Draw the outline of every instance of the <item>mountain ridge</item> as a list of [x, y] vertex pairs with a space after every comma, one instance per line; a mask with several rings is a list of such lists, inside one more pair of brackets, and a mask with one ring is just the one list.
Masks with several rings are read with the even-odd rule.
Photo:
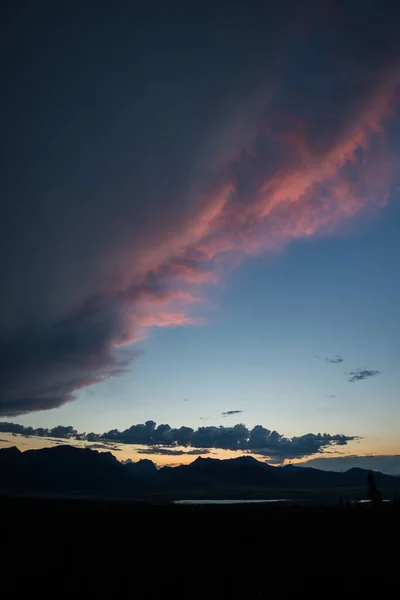
[[[0, 449], [0, 493], [77, 493], [110, 494], [118, 496], [150, 496], [162, 494], [177, 497], [186, 493], [209, 494], [250, 494], [263, 491], [272, 493], [276, 490], [289, 491], [298, 490], [319, 491], [338, 489], [343, 490], [366, 488], [369, 470], [352, 468], [344, 472], [323, 471], [315, 468], [293, 465], [273, 466], [249, 456], [225, 459], [199, 457], [187, 465], [159, 468], [149, 459], [121, 462], [110, 452], [100, 452], [94, 449], [78, 448], [68, 445], [59, 445], [54, 447], [21, 452], [17, 447]], [[398, 477], [375, 472], [376, 484], [384, 490], [400, 490], [400, 482]]]

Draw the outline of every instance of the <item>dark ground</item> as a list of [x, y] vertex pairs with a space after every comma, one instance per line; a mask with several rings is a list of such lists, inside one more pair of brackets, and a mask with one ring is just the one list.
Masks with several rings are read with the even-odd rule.
[[2, 498], [0, 502], [1, 517], [2, 587], [23, 593], [43, 590], [57, 598], [65, 593], [73, 596], [88, 595], [115, 596], [122, 593], [132, 598], [265, 598], [278, 595], [283, 598], [305, 592], [316, 597], [337, 595], [358, 598], [362, 594], [398, 595], [400, 508], [393, 504], [374, 509], [370, 506], [338, 507], [249, 505], [213, 506], [177, 506], [66, 500], [42, 500]]

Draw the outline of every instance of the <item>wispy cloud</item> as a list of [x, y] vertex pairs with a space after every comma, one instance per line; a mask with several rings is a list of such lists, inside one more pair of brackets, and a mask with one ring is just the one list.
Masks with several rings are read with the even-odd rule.
[[86, 445], [86, 448], [91, 449], [100, 449], [107, 450], [120, 451], [121, 449], [116, 446], [112, 444], [100, 443], [93, 443], [95, 444], [90, 444]]
[[236, 415], [245, 412], [242, 410], [228, 410], [230, 411], [222, 412], [221, 415], [225, 417], [230, 416]]
[[339, 355], [334, 356], [336, 357], [324, 357], [325, 362], [332, 364], [338, 364], [343, 363], [344, 359]]
[[212, 452], [208, 449], [189, 449], [191, 450], [174, 449], [166, 447], [154, 447], [150, 448], [140, 448], [136, 451], [140, 454], [153, 455], [167, 455], [172, 456], [195, 455], [199, 456], [209, 454]]
[[381, 373], [379, 370], [360, 368], [357, 369], [349, 373], [348, 381], [350, 382], [354, 382], [364, 380], [369, 378], [375, 376], [379, 375]]

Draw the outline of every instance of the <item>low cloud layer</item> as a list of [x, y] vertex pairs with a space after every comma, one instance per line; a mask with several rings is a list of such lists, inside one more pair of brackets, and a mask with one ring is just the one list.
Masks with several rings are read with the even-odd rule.
[[359, 368], [349, 373], [348, 381], [351, 382], [355, 382], [360, 381], [376, 376], [380, 374], [380, 372], [381, 371], [370, 369]]
[[71, 426], [57, 426], [53, 428], [35, 428], [7, 422], [0, 422], [0, 432], [6, 433], [10, 433], [14, 435], [35, 436], [42, 437], [66, 439], [83, 439], [81, 434]]
[[329, 471], [345, 471], [351, 468], [357, 467], [365, 469], [377, 470], [388, 474], [400, 476], [400, 455], [373, 455], [369, 456], [347, 455], [348, 456], [334, 457], [314, 458], [304, 462], [302, 465]]
[[[95, 444], [129, 444], [149, 447], [137, 451], [143, 454], [200, 454], [207, 454], [209, 449], [241, 450], [250, 452], [267, 457], [276, 462], [282, 462], [286, 459], [299, 458], [323, 452], [332, 447], [347, 445], [351, 441], [360, 439], [356, 436], [348, 436], [340, 434], [309, 434], [291, 438], [286, 437], [276, 431], [271, 431], [258, 424], [250, 430], [243, 424], [237, 424], [233, 426], [205, 426], [194, 429], [190, 427], [171, 428], [167, 423], [158, 425], [153, 421], [146, 421], [146, 423], [133, 425], [127, 429], [122, 431], [114, 429], [102, 434], [92, 433], [79, 433], [71, 426], [65, 427], [59, 426], [49, 430], [42, 428], [35, 429], [12, 423], [0, 423], [0, 431], [28, 436], [37, 435], [41, 437], [83, 440]], [[188, 448], [185, 452], [182, 447]]]
[[141, 20], [133, 19], [129, 2], [117, 7], [109, 3], [105, 17], [103, 3], [89, 2], [62, 22], [33, 5], [9, 10], [4, 25], [1, 130], [7, 152], [4, 159], [0, 227], [1, 254], [7, 257], [0, 267], [0, 414], [7, 416], [55, 408], [74, 399], [81, 389], [125, 372], [140, 354], [134, 346], [153, 329], [202, 324], [210, 298], [210, 288], [248, 257], [273, 252], [298, 239], [331, 234], [345, 221], [385, 206], [392, 182], [393, 168], [390, 119], [395, 118], [400, 64], [399, 8], [385, 9], [385, 3], [326, 2], [327, 10], [316, 10], [315, 1], [288, 0], [265, 10], [247, 10], [247, 3], [218, 2], [218, 8], [199, 7], [175, 16], [168, 7], [142, 7]]
[[175, 450], [171, 448], [159, 447], [153, 447], [148, 449], [144, 448], [137, 449], [138, 454], [155, 455], [181, 456], [184, 455], [194, 455], [198, 456], [210, 454], [211, 453], [209, 449], [197, 449], [185, 450], [177, 449]]
[[120, 451], [121, 449], [116, 446], [112, 444], [102, 443], [94, 443], [92, 444], [88, 444], [87, 443], [86, 448], [90, 449], [95, 450], [99, 449], [106, 450]]
[[261, 427], [259, 434], [262, 440], [258, 441], [260, 448], [250, 440], [251, 451], [257, 454], [273, 459], [277, 462], [281, 462], [286, 459], [303, 458], [303, 457], [320, 453], [334, 446], [345, 446], [350, 441], [361, 439], [356, 436], [347, 436], [340, 434], [333, 435], [327, 434], [313, 434], [311, 433], [291, 438], [287, 438], [274, 431], [270, 432], [260, 426], [256, 426], [253, 431], [259, 427]]

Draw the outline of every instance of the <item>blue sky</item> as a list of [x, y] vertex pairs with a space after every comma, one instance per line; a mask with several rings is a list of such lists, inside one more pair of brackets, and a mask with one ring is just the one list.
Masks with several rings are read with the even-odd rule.
[[[206, 326], [154, 330], [149, 339], [141, 343], [144, 353], [126, 374], [80, 392], [78, 400], [54, 411], [42, 412], [19, 417], [18, 422], [36, 427], [73, 424], [78, 430], [102, 432], [112, 428], [124, 429], [133, 424], [151, 419], [177, 426], [231, 425], [241, 420], [251, 427], [259, 423], [290, 436], [299, 435], [313, 431], [365, 436], [362, 447], [365, 453], [383, 450], [397, 452], [400, 375], [398, 371], [400, 349], [398, 344], [400, 285], [396, 272], [400, 243], [398, 235], [399, 207], [395, 200], [361, 225], [353, 224], [351, 231], [325, 238], [295, 241], [280, 252], [250, 260], [228, 275], [224, 289], [209, 288], [217, 307], [208, 311], [209, 320]], [[358, 367], [378, 369], [382, 373], [368, 380], [352, 383], [348, 382], [348, 373]], [[222, 418], [221, 413], [229, 410], [243, 410], [243, 414]], [[329, 364], [323, 358], [343, 356], [343, 363]]]

